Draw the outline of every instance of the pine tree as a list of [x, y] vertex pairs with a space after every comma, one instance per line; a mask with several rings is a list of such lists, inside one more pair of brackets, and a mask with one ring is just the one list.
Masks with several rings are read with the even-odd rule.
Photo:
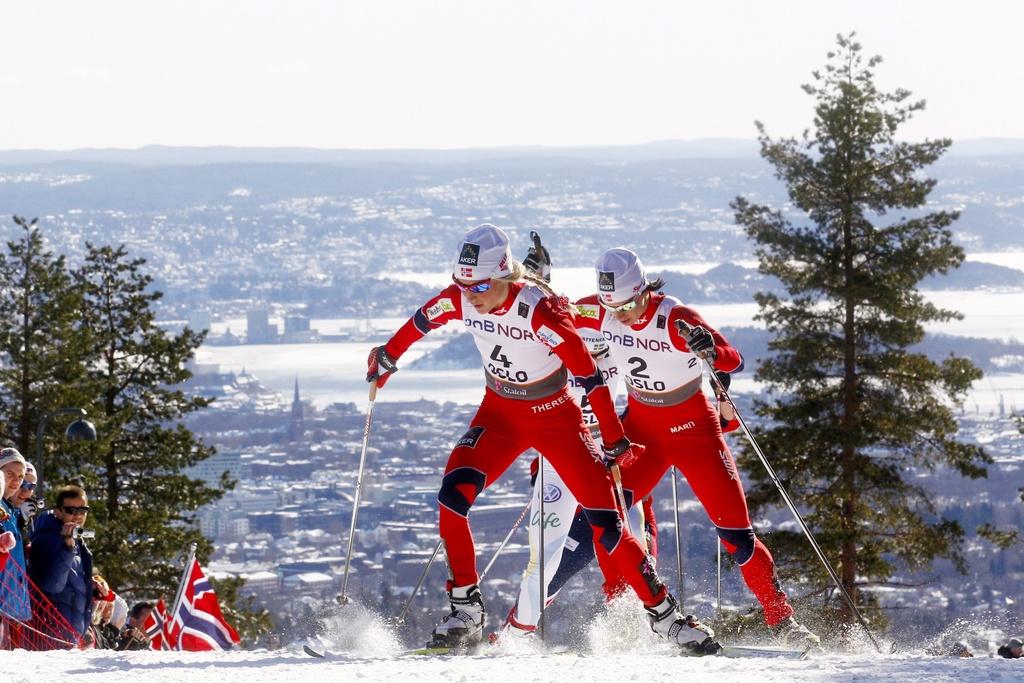
[[97, 536], [92, 545], [97, 563], [107, 580], [120, 591], [149, 594], [173, 593], [181, 572], [181, 556], [192, 542], [198, 543], [198, 556], [205, 561], [212, 546], [195, 525], [195, 510], [219, 498], [233, 484], [225, 477], [217, 488], [187, 476], [183, 470], [215, 454], [213, 448], [205, 445], [180, 422], [183, 416], [207, 406], [210, 400], [185, 394], [178, 386], [192, 375], [184, 366], [201, 343], [204, 335], [187, 330], [171, 335], [155, 324], [154, 304], [163, 296], [151, 289], [152, 278], [141, 270], [145, 259], [128, 257], [125, 247], [87, 246], [84, 262], [73, 274], [81, 295], [82, 337], [87, 340], [88, 375], [81, 395], [93, 398], [100, 440], [91, 444], [75, 444], [63, 464], [65, 474], [81, 472], [90, 495], [90, 523], [97, 527]]
[[[31, 461], [35, 457], [36, 434], [40, 420], [49, 411], [60, 407], [77, 405], [70, 396], [84, 375], [82, 361], [83, 347], [81, 338], [73, 332], [80, 299], [67, 270], [64, 257], [46, 249], [37, 221], [14, 215], [13, 220], [21, 230], [21, 238], [7, 242], [7, 253], [0, 253], [0, 399], [0, 412], [9, 425], [5, 435]], [[55, 460], [55, 454], [48, 452], [42, 465], [44, 479], [51, 480], [47, 466]], [[53, 440], [44, 446], [56, 447], [58, 442]]]
[[[791, 205], [784, 210], [754, 204], [741, 197], [732, 203], [736, 219], [756, 245], [760, 272], [780, 279], [789, 296], [758, 293], [759, 315], [772, 335], [771, 354], [755, 376], [769, 387], [769, 400], [756, 402], [756, 412], [767, 421], [756, 436], [793, 498], [808, 511], [805, 518], [854, 599], [869, 604], [872, 596], [857, 592], [861, 586], [890, 583], [898, 570], [926, 570], [936, 558], [948, 558], [963, 572], [962, 526], [940, 515], [926, 479], [918, 478], [948, 468], [965, 477], [984, 477], [991, 459], [981, 448], [956, 442], [957, 423], [951, 409], [982, 373], [967, 360], [951, 356], [938, 363], [909, 349], [924, 338], [923, 323], [956, 319], [959, 314], [930, 305], [915, 288], [925, 276], [958, 268], [964, 257], [948, 228], [959, 215], [952, 211], [928, 211], [925, 202], [935, 183], [921, 172], [951, 146], [948, 138], [914, 143], [897, 141], [899, 127], [925, 107], [904, 89], [884, 93], [876, 88], [873, 73], [881, 58], [864, 59], [853, 34], [837, 37], [838, 48], [829, 54], [824, 73], [813, 72], [814, 83], [802, 87], [815, 101], [813, 127], [800, 138], [771, 139], [758, 121], [760, 152], [787, 187]], [[770, 542], [785, 573], [806, 578], [819, 591], [828, 590], [828, 579], [800, 534], [778, 531]], [[779, 505], [778, 494], [749, 449], [740, 458], [753, 483], [748, 500], [755, 511]], [[841, 620], [850, 624], [852, 616], [842, 604]]]

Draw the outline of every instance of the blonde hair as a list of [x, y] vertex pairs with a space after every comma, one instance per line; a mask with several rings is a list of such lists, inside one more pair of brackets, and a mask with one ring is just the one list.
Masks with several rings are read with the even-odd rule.
[[[542, 290], [546, 295], [558, 299], [563, 298], [568, 301], [568, 298], [554, 291], [550, 284], [542, 278], [528, 272], [524, 265], [518, 261], [512, 258], [511, 263], [511, 273], [505, 276], [492, 279], [511, 284], [522, 281], [535, 286]], [[574, 315], [578, 312], [576, 306], [570, 302], [567, 306]]]

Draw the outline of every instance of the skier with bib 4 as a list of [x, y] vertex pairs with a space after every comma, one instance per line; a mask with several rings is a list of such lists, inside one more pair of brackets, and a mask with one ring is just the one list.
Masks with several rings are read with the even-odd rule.
[[[615, 462], [624, 467], [642, 458], [643, 448], [626, 439], [601, 374], [576, 330], [566, 301], [553, 295], [540, 279], [526, 275], [522, 264], [512, 259], [506, 233], [488, 223], [471, 230], [460, 243], [453, 267], [452, 284], [427, 302], [387, 343], [370, 351], [366, 381], [383, 385], [397, 369], [398, 358], [417, 340], [448, 323], [463, 324], [473, 336], [484, 366], [485, 396], [466, 433], [458, 439], [446, 465], [438, 497], [440, 512], [440, 534], [445, 544], [451, 578], [447, 586], [451, 610], [434, 629], [431, 646], [465, 647], [482, 641], [485, 609], [478, 583], [475, 549], [467, 515], [480, 492], [493, 483], [526, 448], [537, 448], [552, 465], [584, 509], [596, 544], [603, 550], [607, 571], [624, 577], [646, 607], [652, 628], [689, 654], [713, 654], [720, 650], [712, 631], [692, 618], [684, 619], [637, 539], [623, 530], [607, 470], [608, 463]], [[603, 445], [599, 449], [583, 422], [581, 410], [565, 386], [568, 371], [587, 384], [585, 392], [601, 425]]]
[[[600, 331], [608, 343], [615, 363], [620, 369], [628, 394], [628, 408], [622, 424], [629, 439], [646, 444], [645, 456], [621, 474], [627, 501], [646, 497], [672, 465], [682, 472], [716, 528], [721, 543], [737, 561], [746, 584], [761, 603], [766, 623], [786, 645], [817, 646], [820, 638], [794, 620], [792, 607], [778, 582], [773, 557], [753, 531], [740, 478], [734, 460], [722, 434], [722, 418], [702, 390], [703, 357], [710, 359], [717, 373], [733, 373], [743, 369], [743, 357], [693, 309], [658, 291], [663, 285], [662, 280], [649, 281], [639, 257], [627, 248], [614, 248], [603, 253], [596, 263], [598, 293], [578, 301], [576, 321], [581, 327]], [[600, 548], [596, 548], [600, 562], [608, 561]], [[690, 333], [680, 332], [679, 320]]]

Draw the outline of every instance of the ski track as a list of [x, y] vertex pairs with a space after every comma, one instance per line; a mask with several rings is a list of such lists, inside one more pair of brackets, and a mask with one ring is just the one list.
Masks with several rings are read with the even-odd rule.
[[477, 683], [481, 681], [551, 681], [588, 683], [592, 681], [663, 681], [731, 683], [792, 683], [810, 681], [885, 683], [954, 681], [964, 683], [1024, 681], [1024, 661], [977, 657], [971, 660], [910, 655], [881, 657], [861, 654], [825, 655], [802, 661], [690, 658], [659, 654], [624, 653], [599, 656], [568, 654], [522, 654], [467, 656], [368, 656], [333, 654], [327, 659], [312, 659], [298, 650], [191, 653], [165, 652], [112, 652], [103, 650], [79, 652], [9, 652], [5, 661], [18, 657], [17, 667], [10, 667], [9, 680], [73, 680], [79, 683], [134, 679], [154, 683], [223, 683], [268, 681], [326, 683], [333, 681], [444, 681], [448, 683]]

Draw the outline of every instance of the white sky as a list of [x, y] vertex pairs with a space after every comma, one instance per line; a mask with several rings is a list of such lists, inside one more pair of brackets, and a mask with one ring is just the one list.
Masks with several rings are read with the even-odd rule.
[[511, 145], [609, 145], [713, 137], [754, 138], [753, 119], [765, 121], [772, 135], [796, 133], [811, 122], [811, 100], [798, 87], [823, 65], [836, 33], [856, 30], [867, 54], [882, 54], [877, 80], [884, 88], [903, 87], [928, 100], [928, 109], [905, 129], [909, 137], [1024, 137], [1024, 49], [1021, 45], [1024, 2], [956, 2], [945, 0], [776, 1], [434, 0], [234, 0], [0, 0], [0, 149], [189, 145], [302, 146], [328, 148], [442, 148]]

